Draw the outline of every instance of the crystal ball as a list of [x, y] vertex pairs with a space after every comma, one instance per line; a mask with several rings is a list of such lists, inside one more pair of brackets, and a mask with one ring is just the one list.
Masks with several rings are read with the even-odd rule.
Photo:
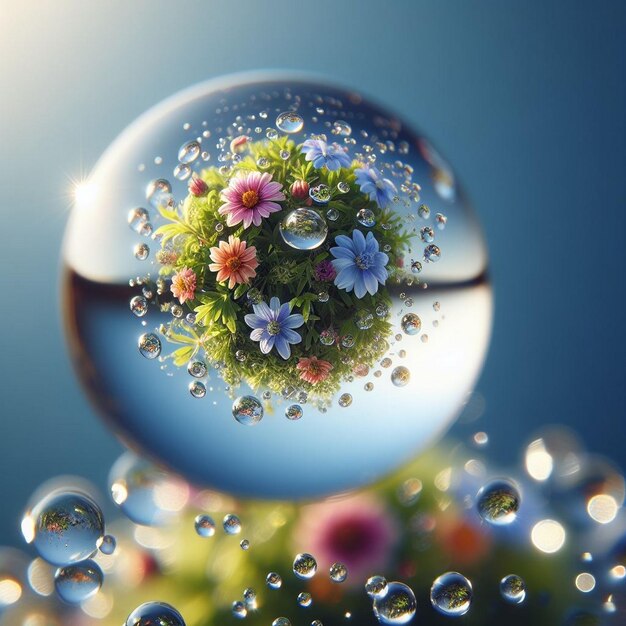
[[390, 111], [356, 92], [296, 74], [260, 73], [208, 81], [174, 95], [141, 116], [113, 142], [77, 190], [64, 241], [62, 293], [67, 341], [78, 377], [108, 424], [126, 445], [191, 482], [243, 497], [297, 499], [320, 497], [369, 484], [414, 457], [443, 434], [463, 408], [479, 375], [490, 336], [492, 308], [486, 248], [481, 228], [450, 166], [423, 135]]

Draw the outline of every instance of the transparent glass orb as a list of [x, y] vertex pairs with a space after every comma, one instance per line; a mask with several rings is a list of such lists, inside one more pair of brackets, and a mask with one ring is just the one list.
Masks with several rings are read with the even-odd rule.
[[[268, 73], [223, 78], [197, 85], [158, 104], [126, 129], [102, 156], [87, 180], [79, 185], [64, 241], [63, 297], [68, 345], [78, 374], [95, 405], [122, 441], [195, 483], [243, 496], [292, 499], [321, 496], [365, 485], [400, 466], [443, 434], [460, 412], [481, 369], [491, 330], [492, 297], [487, 275], [487, 254], [481, 228], [451, 169], [428, 141], [397, 116], [353, 91], [296, 75]], [[211, 167], [227, 178], [229, 170], [244, 158], [251, 142], [293, 140], [291, 153], [307, 139], [323, 136], [351, 157], [379, 170], [395, 188], [390, 206], [409, 236], [385, 287], [391, 300], [368, 307], [375, 322], [383, 319], [391, 323], [391, 333], [379, 341], [385, 353], [378, 364], [363, 366], [358, 357], [358, 327], [341, 338], [320, 328], [323, 346], [340, 351], [337, 358], [354, 369], [330, 402], [320, 405], [300, 387], [298, 377], [280, 393], [253, 388], [245, 381], [233, 388], [222, 379], [219, 363], [197, 368], [206, 394], [190, 394], [189, 362], [205, 360], [199, 353], [176, 365], [167, 356], [175, 346], [158, 330], [175, 320], [195, 325], [195, 313], [171, 298], [169, 277], [158, 277], [164, 252], [154, 234], [164, 222], [155, 205], [161, 203], [176, 207], [205, 168]], [[353, 179], [310, 193], [318, 185], [292, 190], [324, 220], [330, 232], [317, 248], [300, 250], [287, 246], [292, 254], [317, 255], [336, 244], [331, 231], [342, 221], [336, 202], [348, 202], [360, 189]], [[233, 418], [233, 399], [254, 395], [263, 405], [265, 418], [250, 429]], [[327, 281], [311, 301], [312, 310], [338, 301], [337, 288]], [[358, 218], [355, 211], [353, 227], [368, 235], [385, 221]], [[304, 406], [306, 420], [284, 420], [285, 409], [295, 401]], [[254, 301], [272, 295], [252, 290], [238, 302], [248, 314]], [[401, 322], [411, 312], [421, 322], [406, 333]], [[260, 173], [273, 171], [265, 157], [251, 162]], [[288, 165], [291, 150], [277, 149], [276, 158]], [[247, 368], [253, 360], [244, 350], [236, 358]], [[420, 233], [425, 226], [433, 230], [426, 243]], [[406, 368], [398, 386], [397, 368]], [[216, 233], [228, 227], [217, 222]], [[155, 305], [169, 297], [169, 306]]]

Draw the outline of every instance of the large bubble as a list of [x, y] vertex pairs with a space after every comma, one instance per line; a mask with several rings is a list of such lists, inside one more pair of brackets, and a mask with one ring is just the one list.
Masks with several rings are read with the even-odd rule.
[[[372, 482], [414, 456], [444, 432], [462, 408], [479, 374], [491, 330], [491, 293], [487, 277], [487, 256], [481, 228], [450, 168], [425, 138], [391, 113], [354, 92], [296, 76], [263, 74], [210, 81], [177, 94], [143, 115], [110, 146], [78, 191], [65, 237], [63, 294], [68, 341], [77, 372], [94, 402], [123, 441], [196, 483], [240, 495], [273, 498], [306, 498], [342, 491]], [[235, 399], [255, 397], [264, 417], [250, 429], [232, 414]], [[299, 237], [281, 237], [279, 226], [291, 210], [309, 207], [316, 221], [302, 222]], [[229, 236], [256, 248], [256, 268], [250, 258]], [[278, 306], [288, 302], [293, 316], [285, 327]], [[295, 403], [301, 408], [300, 419], [289, 419], [288, 408]], [[413, 313], [421, 323], [406, 326]]]

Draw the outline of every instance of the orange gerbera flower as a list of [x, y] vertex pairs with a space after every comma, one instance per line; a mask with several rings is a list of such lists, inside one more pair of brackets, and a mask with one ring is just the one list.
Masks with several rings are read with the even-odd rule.
[[210, 258], [214, 262], [208, 266], [210, 270], [218, 273], [216, 278], [218, 282], [224, 282], [228, 279], [228, 286], [231, 290], [236, 284], [248, 283], [250, 279], [257, 275], [255, 270], [259, 263], [256, 257], [256, 248], [253, 246], [247, 248], [247, 243], [231, 235], [227, 242], [223, 240], [219, 242], [219, 247], [212, 247], [210, 250]]
[[313, 385], [326, 379], [333, 368], [332, 364], [327, 361], [319, 359], [314, 356], [309, 358], [301, 357], [296, 367], [300, 372], [300, 378], [305, 381]]

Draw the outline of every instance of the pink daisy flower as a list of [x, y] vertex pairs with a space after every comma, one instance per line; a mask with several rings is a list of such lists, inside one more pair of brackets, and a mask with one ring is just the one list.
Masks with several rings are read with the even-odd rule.
[[346, 565], [348, 572], [347, 584], [360, 586], [367, 577], [384, 570], [389, 563], [397, 540], [397, 525], [394, 518], [383, 502], [371, 495], [357, 495], [341, 500], [334, 499], [304, 507], [293, 534], [294, 548], [298, 551], [305, 551], [314, 555], [320, 568], [327, 569], [333, 562], [340, 562]]
[[230, 180], [228, 188], [223, 190], [221, 196], [224, 203], [218, 210], [221, 215], [225, 215], [227, 225], [231, 227], [243, 222], [244, 228], [248, 228], [251, 224], [260, 225], [262, 219], [282, 209], [277, 201], [285, 200], [285, 195], [281, 192], [282, 186], [280, 182], [272, 181], [269, 173], [251, 172], [234, 178]]
[[213, 263], [209, 265], [209, 270], [217, 273], [216, 281], [221, 282], [229, 281], [228, 287], [231, 289], [237, 284], [248, 283], [256, 274], [255, 268], [260, 264], [256, 258], [256, 248], [253, 246], [247, 248], [247, 243], [234, 236], [230, 235], [228, 241], [220, 241], [217, 247], [210, 248], [210, 257]]
[[313, 385], [323, 381], [328, 377], [329, 373], [333, 368], [332, 364], [327, 361], [319, 359], [314, 356], [309, 358], [301, 357], [296, 367], [300, 372], [300, 378], [305, 381]]
[[171, 292], [179, 300], [182, 305], [186, 301], [195, 299], [194, 297], [196, 286], [196, 276], [193, 270], [184, 266], [182, 269], [175, 274], [172, 279]]

